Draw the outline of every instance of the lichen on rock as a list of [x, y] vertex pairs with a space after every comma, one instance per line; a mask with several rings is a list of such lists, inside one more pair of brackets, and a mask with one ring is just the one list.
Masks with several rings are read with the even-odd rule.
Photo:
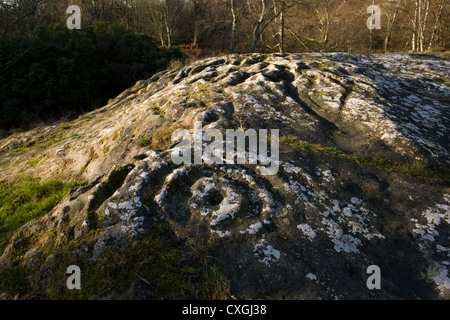
[[[59, 179], [86, 181], [86, 185], [71, 192], [45, 217], [30, 222], [17, 231], [0, 259], [0, 290], [13, 296], [36, 292], [43, 298], [50, 296], [43, 287], [63, 285], [53, 275], [69, 262], [93, 267], [84, 272], [104, 272], [110, 287], [104, 292], [95, 292], [100, 286], [91, 286], [90, 297], [204, 298], [202, 281], [214, 265], [228, 281], [232, 295], [241, 298], [258, 298], [261, 292], [269, 292], [273, 299], [312, 297], [326, 299], [448, 298], [449, 216], [449, 121], [448, 86], [442, 81], [448, 74], [450, 62], [428, 55], [357, 55], [339, 54], [234, 55], [203, 60], [177, 70], [168, 70], [138, 83], [102, 108], [71, 122], [61, 131], [58, 126], [37, 129], [0, 140], [0, 172], [2, 180], [11, 181], [22, 175], [34, 175], [42, 180]], [[260, 164], [175, 164], [170, 158], [178, 143], [170, 141], [171, 133], [181, 128], [192, 132], [195, 121], [224, 133], [228, 129], [279, 129], [286, 142], [280, 145], [279, 172], [274, 175], [262, 176]], [[368, 290], [366, 268], [377, 264], [382, 270], [382, 290]], [[18, 293], [10, 283], [15, 277], [34, 278], [34, 285]], [[133, 277], [123, 277], [110, 257], [129, 262]], [[139, 248], [139, 243], [149, 243], [170, 253], [161, 261], [154, 257], [155, 251]], [[158, 283], [154, 273], [157, 268], [169, 269], [168, 283]], [[147, 266], [147, 280], [132, 265]], [[146, 254], [140, 261], [134, 254], [136, 246]], [[114, 265], [108, 272], [99, 264]], [[64, 297], [64, 289], [56, 290]]]

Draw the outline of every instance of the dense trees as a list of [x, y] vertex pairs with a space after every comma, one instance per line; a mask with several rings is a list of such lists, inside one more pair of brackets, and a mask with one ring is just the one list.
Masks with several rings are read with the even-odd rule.
[[[64, 22], [67, 17], [65, 10], [69, 4], [78, 4], [82, 9], [83, 24], [99, 19], [121, 24], [133, 31], [150, 35], [163, 46], [186, 44], [212, 50], [249, 52], [247, 51], [349, 51], [356, 52], [411, 51], [440, 50], [449, 48], [450, 30], [448, 16], [450, 12], [449, 0], [71, 0], [10, 0], [3, 3], [0, 8], [0, 38], [6, 33], [13, 34], [27, 34], [39, 25], [51, 22]], [[367, 7], [373, 4], [380, 6], [382, 15], [381, 30], [369, 30], [366, 25], [368, 15], [366, 11]]]
[[149, 36], [136, 34], [119, 26], [112, 26], [104, 21], [82, 26], [82, 30], [68, 30], [65, 24], [60, 23], [41, 28], [31, 37], [14, 37], [2, 42], [2, 58], [0, 62], [0, 127], [5, 129], [33, 124], [45, 120], [52, 120], [60, 117], [73, 115], [99, 107], [107, 103], [108, 98], [112, 98], [139, 80], [148, 78], [156, 72], [167, 68], [171, 59], [179, 59], [183, 57], [181, 51], [175, 48], [158, 48]]
[[[2, 0], [0, 4], [0, 128], [15, 126], [30, 118], [58, 116], [72, 110], [87, 110], [100, 104], [137, 80], [166, 67], [170, 59], [180, 57], [179, 51], [157, 49], [150, 39], [163, 48], [181, 44], [188, 52], [197, 52], [196, 56], [232, 52], [320, 52], [341, 51], [363, 53], [446, 50], [450, 49], [449, 0], [69, 0]], [[63, 28], [68, 17], [66, 10], [69, 5], [81, 6], [82, 28], [76, 32]], [[369, 30], [366, 23], [369, 17], [367, 7], [373, 4], [381, 8], [381, 29]], [[123, 25], [120, 29], [93, 24], [97, 20], [108, 21], [112, 25]]]

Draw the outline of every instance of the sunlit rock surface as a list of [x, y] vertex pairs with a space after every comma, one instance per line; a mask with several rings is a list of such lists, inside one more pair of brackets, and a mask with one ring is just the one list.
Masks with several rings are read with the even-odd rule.
[[[65, 249], [55, 244], [83, 239], [83, 245], [69, 254], [88, 252], [92, 260], [99, 259], [109, 247], [121, 247], [152, 233], [159, 224], [166, 223], [178, 249], [185, 253], [200, 244], [208, 246], [208, 254], [229, 281], [232, 295], [239, 298], [258, 298], [263, 293], [274, 299], [324, 299], [449, 298], [450, 283], [448, 269], [450, 258], [450, 190], [446, 181], [436, 181], [391, 169], [403, 165], [426, 167], [449, 176], [449, 61], [431, 56], [402, 54], [369, 56], [338, 54], [289, 54], [229, 56], [198, 61], [179, 70], [165, 71], [135, 85], [104, 107], [63, 126], [45, 127], [0, 140], [0, 178], [7, 181], [26, 175], [34, 175], [44, 180], [55, 179], [86, 181], [86, 187], [72, 191], [46, 217], [30, 223], [17, 233], [0, 260], [0, 270], [18, 263], [17, 252], [33, 252], [36, 277], [43, 277], [43, 270], [58, 262], [47, 257]], [[180, 128], [193, 131], [194, 121], [203, 121], [203, 128], [225, 129], [279, 129], [281, 138], [294, 137], [318, 148], [298, 148], [281, 140], [278, 174], [261, 176], [261, 165], [206, 164], [174, 165], [170, 155], [177, 146], [170, 139], [173, 131]], [[366, 269], [373, 264], [381, 268], [381, 290], [368, 290]], [[344, 156], [360, 154], [390, 162], [390, 168]], [[130, 297], [140, 297], [145, 288], [131, 289]], [[20, 239], [33, 233], [38, 235], [24, 245]], [[182, 254], [179, 263], [189, 265], [193, 262]]]

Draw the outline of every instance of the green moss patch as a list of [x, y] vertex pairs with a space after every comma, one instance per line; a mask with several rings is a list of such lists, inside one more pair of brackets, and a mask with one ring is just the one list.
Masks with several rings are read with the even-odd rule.
[[71, 128], [71, 125], [69, 124], [63, 124], [59, 126], [59, 130], [67, 130]]
[[395, 163], [388, 159], [373, 156], [361, 153], [347, 153], [334, 147], [324, 147], [320, 145], [314, 144], [301, 140], [294, 136], [287, 136], [283, 137], [280, 137], [280, 143], [304, 150], [308, 150], [318, 152], [322, 152], [339, 156], [360, 164], [365, 164], [374, 166], [379, 169], [395, 172], [397, 172], [432, 182], [450, 186], [450, 173], [446, 172], [441, 172], [417, 162], [408, 164]]
[[[98, 299], [106, 296], [126, 293], [138, 281], [143, 284], [148, 292], [152, 292], [155, 298], [164, 298], [168, 295], [175, 294], [183, 298], [190, 298], [195, 286], [190, 280], [196, 270], [192, 267], [180, 264], [178, 250], [174, 247], [159, 240], [156, 235], [147, 236], [143, 239], [130, 243], [126, 248], [108, 247], [99, 259], [95, 260], [91, 259], [93, 246], [96, 232], [92, 232], [80, 239], [68, 242], [65, 247], [58, 250], [56, 244], [58, 236], [53, 232], [55, 236], [49, 235], [47, 242], [39, 250], [39, 261], [33, 266], [28, 265], [25, 258], [16, 259], [15, 263], [11, 268], [0, 270], [0, 289], [11, 297], [17, 296], [21, 299], [77, 300]], [[71, 264], [79, 267], [81, 271], [81, 290], [68, 290], [66, 282], [68, 278], [67, 269]], [[80, 247], [90, 248], [88, 251], [79, 251]], [[47, 260], [52, 255], [51, 264]]]
[[[132, 286], [135, 280], [139, 280], [152, 289], [156, 297], [161, 298], [172, 292], [182, 292], [182, 296], [189, 296], [190, 290], [190, 277], [194, 269], [178, 264], [178, 251], [170, 246], [162, 243], [157, 239], [150, 236], [142, 240], [130, 244], [125, 252], [110, 248], [97, 260], [91, 260], [89, 254], [78, 256], [68, 254], [64, 256], [60, 263], [53, 267], [49, 280], [45, 297], [51, 299], [96, 299], [111, 294], [124, 292]], [[67, 278], [66, 270], [69, 265], [78, 265], [81, 270], [81, 290], [68, 290], [65, 282]]]
[[36, 218], [41, 217], [47, 213], [61, 200], [64, 195], [77, 186], [77, 183], [66, 183], [59, 181], [53, 181], [40, 183], [29, 177], [27, 177], [9, 184], [0, 183], [0, 254], [2, 253], [9, 242], [14, 232], [28, 222]]
[[200, 290], [205, 298], [209, 300], [228, 300], [231, 294], [230, 283], [228, 279], [224, 276], [216, 266], [212, 266], [208, 271], [204, 273], [202, 277], [203, 281]]

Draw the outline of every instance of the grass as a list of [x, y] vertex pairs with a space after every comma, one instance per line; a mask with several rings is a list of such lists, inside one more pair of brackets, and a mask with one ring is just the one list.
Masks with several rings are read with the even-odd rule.
[[159, 115], [163, 115], [164, 113], [164, 112], [159, 106], [155, 104], [152, 109], [153, 110], [155, 114]]
[[137, 141], [136, 144], [138, 147], [143, 148], [149, 146], [151, 146], [152, 142], [152, 140], [150, 139], [141, 139]]
[[326, 61], [323, 61], [319, 63], [319, 68], [326, 68], [333, 67], [335, 66], [331, 63]]
[[343, 152], [334, 147], [324, 147], [316, 144], [312, 144], [308, 142], [301, 140], [300, 141], [297, 137], [291, 136], [287, 136], [289, 137], [280, 137], [280, 143], [283, 144], [289, 145], [293, 147], [299, 148], [303, 150], [319, 151], [337, 155], [339, 155], [343, 154]]
[[71, 128], [71, 125], [69, 124], [63, 124], [59, 126], [59, 129], [62, 130], [67, 130]]
[[171, 140], [173, 132], [179, 129], [185, 129], [189, 127], [183, 127], [178, 125], [174, 125], [170, 127], [162, 127], [154, 132], [151, 138], [144, 138], [136, 141], [136, 145], [141, 148], [148, 147], [154, 150], [162, 149], [173, 142]]
[[112, 141], [115, 141], [120, 135], [120, 129], [119, 129], [115, 131], [112, 136]]
[[34, 146], [40, 146], [44, 147], [52, 145], [59, 142], [64, 141], [70, 138], [71, 137], [63, 137], [59, 138], [53, 138], [48, 140], [48, 141], [40, 143], [38, 143]]
[[10, 152], [16, 153], [28, 150], [30, 148], [26, 147], [20, 147], [15, 149], [14, 149]]
[[376, 157], [361, 153], [347, 153], [334, 147], [324, 147], [320, 145], [314, 144], [301, 140], [294, 136], [285, 136], [280, 138], [280, 143], [304, 150], [308, 150], [318, 152], [322, 152], [339, 156], [360, 164], [364, 164], [371, 165], [379, 169], [400, 173], [414, 177], [423, 179], [428, 181], [450, 186], [450, 174], [437, 171], [418, 162], [407, 164], [394, 163], [388, 159]]
[[306, 72], [302, 72], [302, 76], [305, 78], [309, 79], [311, 81], [315, 84], [317, 81], [315, 80], [318, 80], [319, 76], [316, 74], [311, 75]]
[[[69, 255], [65, 257], [66, 261], [58, 264], [52, 268], [52, 272], [47, 289], [48, 298], [52, 300], [62, 300], [95, 299], [109, 293], [120, 292], [129, 289], [136, 279], [152, 287], [156, 296], [161, 299], [168, 293], [181, 291], [185, 295], [190, 295], [190, 277], [194, 269], [190, 267], [178, 264], [179, 255], [176, 249], [162, 243], [156, 238], [149, 236], [141, 240], [133, 243], [128, 246], [126, 254], [116, 249], [109, 248], [98, 260], [94, 261], [88, 255], [82, 259]], [[72, 264], [79, 265], [81, 270], [87, 270], [82, 275], [81, 290], [67, 290], [64, 282], [67, 278], [66, 271], [67, 266]]]
[[208, 86], [205, 84], [199, 84], [198, 86], [199, 92], [196, 94], [205, 93], [203, 94], [208, 94]]
[[[122, 293], [130, 288], [139, 279], [142, 284], [150, 287], [155, 296], [159, 299], [165, 298], [167, 294], [175, 293], [187, 297], [191, 296], [193, 286], [191, 278], [196, 269], [179, 263], [179, 253], [176, 248], [159, 240], [164, 227], [154, 233], [120, 248], [108, 246], [98, 260], [92, 260], [92, 252], [79, 252], [79, 247], [83, 243], [93, 249], [94, 242], [88, 239], [95, 238], [98, 234], [89, 234], [78, 240], [68, 239], [66, 244], [61, 243], [58, 231], [45, 230], [45, 241], [39, 249], [43, 253], [35, 255], [39, 259], [45, 259], [50, 253], [55, 257], [47, 272], [40, 269], [40, 265], [45, 264], [43, 260], [36, 264], [36, 267], [29, 267], [24, 259], [19, 257], [11, 268], [0, 270], [0, 285], [8, 296], [26, 299], [77, 300], [97, 299], [109, 294]], [[69, 265], [76, 265], [80, 267], [82, 273], [81, 282], [81, 290], [68, 290], [66, 286], [67, 275], [66, 270]], [[23, 245], [22, 251], [28, 250], [39, 239], [30, 234], [31, 239], [24, 238], [23, 243], [17, 243], [18, 246]]]
[[28, 222], [34, 219], [41, 217], [49, 212], [62, 198], [65, 194], [76, 187], [77, 183], [64, 183], [60, 181], [53, 181], [40, 183], [29, 177], [27, 177], [9, 184], [0, 183], [0, 254], [3, 252], [15, 231]]
[[[99, 260], [92, 261], [92, 253], [74, 254], [83, 243], [92, 247], [94, 242], [88, 240], [96, 237], [97, 229], [78, 239], [67, 238], [61, 239], [59, 235], [61, 230], [48, 230], [38, 228], [34, 231], [27, 229], [19, 232], [12, 253], [14, 264], [9, 268], [0, 271], [0, 288], [11, 297], [18, 296], [28, 299], [39, 296], [44, 299], [94, 299], [109, 293], [124, 292], [138, 279], [151, 286], [156, 296], [161, 299], [167, 294], [181, 292], [188, 297], [192, 292], [191, 275], [195, 270], [191, 267], [178, 264], [179, 256], [176, 248], [159, 241], [159, 237], [168, 233], [162, 226], [160, 231], [156, 230], [150, 235], [130, 244], [124, 253], [121, 249], [107, 248]], [[40, 183], [29, 177], [10, 184], [0, 183], [0, 254], [4, 251], [12, 236], [23, 225], [48, 213], [62, 198], [69, 191], [78, 185], [74, 183], [68, 184], [58, 181]], [[102, 195], [96, 195], [100, 200], [89, 209], [95, 210], [100, 202], [115, 190], [129, 170], [123, 169], [115, 172], [105, 184]], [[67, 276], [66, 271], [68, 265], [78, 265], [82, 271], [82, 290], [68, 290], [65, 283]], [[37, 248], [39, 253], [35, 256], [39, 260], [32, 268], [26, 263], [26, 252], [31, 248]], [[45, 263], [45, 258], [51, 254], [55, 256], [54, 261], [47, 273], [42, 273], [39, 267]]]
[[203, 282], [200, 290], [204, 296], [208, 300], [228, 300], [231, 294], [230, 284], [228, 280], [220, 271], [216, 266], [212, 266], [209, 271], [203, 274]]
[[[69, 136], [57, 138], [52, 138], [44, 142], [39, 142], [34, 145], [34, 146], [39, 147], [45, 147], [50, 146], [59, 142], [65, 141], [66, 140], [72, 138], [78, 137], [80, 135], [77, 133], [73, 133]], [[27, 146], [22, 146], [24, 147], [21, 147], [11, 150], [12, 153], [17, 153], [29, 150], [31, 148]]]
[[[177, 245], [168, 239], [172, 237], [169, 225], [161, 223], [148, 235], [123, 247], [108, 246], [98, 260], [92, 260], [92, 251], [100, 230], [92, 230], [86, 235], [76, 239], [69, 237], [60, 238], [60, 234], [73, 232], [70, 226], [56, 230], [47, 229], [43, 226], [21, 230], [17, 235], [11, 255], [14, 261], [10, 268], [0, 270], [0, 285], [6, 296], [24, 299], [49, 299], [53, 300], [96, 299], [116, 293], [123, 293], [135, 284], [137, 280], [151, 291], [158, 300], [174, 296], [187, 298], [199, 295], [207, 299], [229, 299], [231, 290], [229, 282], [216, 266], [208, 266], [209, 258], [207, 246], [203, 246], [193, 252], [193, 258], [203, 266], [197, 268], [181, 264]], [[3, 250], [14, 232], [27, 222], [48, 213], [69, 189], [77, 184], [66, 184], [56, 181], [45, 183], [39, 183], [30, 178], [25, 178], [12, 184], [0, 184], [0, 232]], [[78, 265], [82, 271], [81, 286], [82, 290], [68, 290], [66, 286], [67, 275], [66, 270], [69, 265]], [[110, 194], [123, 179], [125, 174], [119, 170], [105, 183], [103, 196], [99, 196], [99, 203]], [[30, 248], [36, 248], [35, 263], [31, 265], [27, 263], [27, 253]], [[54, 256], [50, 264], [46, 260], [49, 255]], [[49, 269], [42, 269], [42, 265], [47, 265]], [[87, 252], [79, 249], [89, 247]], [[96, 209], [99, 205], [93, 205], [92, 210]]]
[[94, 118], [94, 116], [93, 115], [89, 115], [85, 117], [81, 120], [84, 122], [88, 122]]

